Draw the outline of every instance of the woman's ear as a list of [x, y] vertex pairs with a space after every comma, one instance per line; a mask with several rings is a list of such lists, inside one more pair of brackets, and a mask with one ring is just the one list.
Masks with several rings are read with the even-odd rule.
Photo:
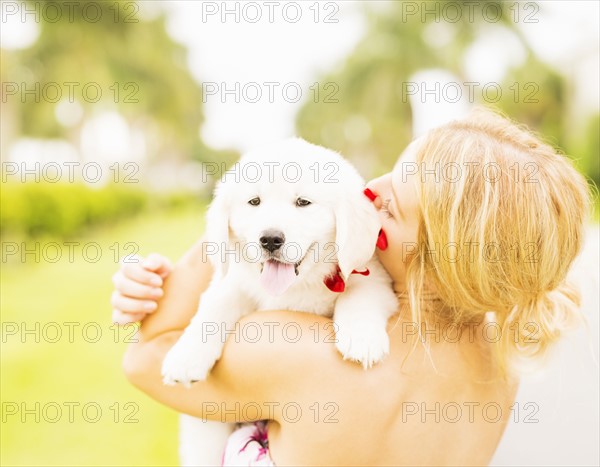
[[224, 275], [227, 271], [226, 259], [228, 255], [224, 254], [229, 247], [230, 236], [229, 229], [229, 220], [231, 207], [229, 202], [228, 189], [225, 183], [219, 183], [215, 188], [213, 200], [208, 209], [206, 215], [206, 227], [205, 240], [213, 254], [208, 255], [209, 259], [215, 270], [220, 272]]
[[380, 220], [374, 207], [363, 193], [361, 187], [355, 187], [355, 190], [349, 190], [345, 193], [336, 210], [336, 241], [338, 262], [343, 278], [347, 279], [354, 269], [362, 270], [374, 254], [376, 242], [381, 226]]

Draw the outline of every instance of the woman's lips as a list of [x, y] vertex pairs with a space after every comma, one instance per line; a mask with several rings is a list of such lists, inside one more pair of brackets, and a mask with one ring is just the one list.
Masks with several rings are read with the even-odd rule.
[[[388, 246], [387, 238], [385, 233], [382, 228], [379, 233], [376, 245], [380, 250], [385, 250]], [[364, 195], [373, 203], [378, 196], [373, 191], [366, 187], [363, 191]]]
[[386, 250], [388, 246], [387, 238], [385, 233], [382, 228], [379, 233], [376, 245], [380, 250]]

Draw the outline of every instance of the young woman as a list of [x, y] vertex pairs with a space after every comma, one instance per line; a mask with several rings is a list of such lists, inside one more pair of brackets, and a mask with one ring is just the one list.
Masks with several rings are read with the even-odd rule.
[[[164, 386], [160, 372], [163, 358], [196, 311], [200, 294], [207, 288], [212, 273], [210, 265], [202, 261], [202, 245], [200, 241], [172, 268], [166, 258], [152, 254], [145, 262], [123, 266], [114, 277], [113, 320], [121, 323], [140, 320], [139, 343], [130, 346], [124, 358], [124, 369], [130, 381], [153, 398], [181, 412], [215, 421], [254, 422], [267, 418], [268, 423], [243, 428], [231, 436], [224, 458], [227, 464], [253, 448], [252, 463], [266, 465], [488, 465], [504, 431], [518, 386], [517, 365], [541, 356], [578, 317], [578, 294], [565, 280], [570, 265], [580, 250], [588, 206], [587, 182], [563, 156], [525, 130], [490, 112], [482, 112], [433, 130], [406, 148], [392, 172], [368, 183], [366, 192], [380, 214], [387, 242], [379, 242], [378, 257], [391, 276], [400, 302], [398, 313], [389, 320], [390, 355], [367, 372], [359, 365], [343, 360], [328, 337], [330, 320], [304, 313], [271, 310], [246, 316], [240, 324], [263, 330], [258, 339], [228, 339], [223, 355], [205, 382], [195, 383], [191, 388]], [[301, 331], [291, 338], [281, 331], [290, 322]], [[162, 279], [169, 277], [161, 291]]]

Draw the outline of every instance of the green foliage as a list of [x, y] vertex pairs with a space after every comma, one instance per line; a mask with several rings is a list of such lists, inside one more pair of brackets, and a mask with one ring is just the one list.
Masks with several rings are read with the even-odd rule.
[[587, 127], [584, 128], [583, 134], [579, 141], [581, 141], [581, 149], [577, 152], [581, 157], [581, 169], [595, 182], [597, 186], [600, 186], [600, 114], [595, 114], [588, 122]]
[[568, 112], [570, 97], [567, 92], [568, 83], [559, 73], [543, 63], [530, 53], [522, 66], [510, 69], [501, 85], [503, 92], [501, 99], [496, 105], [509, 117], [535, 130], [547, 141], [555, 146], [563, 148], [568, 144], [569, 122], [565, 117]]
[[99, 189], [92, 188], [83, 184], [17, 183], [3, 183], [0, 201], [0, 232], [34, 237], [41, 235], [48, 235], [61, 238], [72, 238], [90, 227], [111, 223], [133, 215], [143, 210], [148, 200], [147, 194], [139, 188], [130, 188], [113, 184]]
[[[568, 116], [572, 114], [572, 97], [569, 92], [570, 83], [557, 71], [538, 59], [513, 20], [515, 3], [479, 2], [476, 7], [479, 12], [490, 3], [503, 9], [499, 23], [486, 22], [475, 13], [473, 22], [466, 13], [455, 24], [439, 16], [427, 15], [424, 22], [419, 14], [407, 17], [404, 2], [387, 2], [385, 11], [370, 12], [367, 33], [350, 55], [341, 65], [318, 80], [323, 83], [333, 82], [340, 87], [336, 95], [338, 102], [329, 103], [322, 99], [307, 102], [298, 114], [296, 122], [297, 133], [310, 141], [330, 147], [341, 152], [359, 164], [370, 168], [373, 176], [389, 170], [401, 152], [412, 139], [412, 110], [406, 94], [401, 90], [416, 72], [432, 68], [448, 70], [464, 82], [468, 81], [464, 68], [466, 52], [477, 39], [495, 28], [504, 27], [513, 33], [525, 50], [526, 58], [522, 64], [509, 70], [500, 85], [502, 96], [496, 103], [492, 92], [488, 98], [477, 88], [474, 103], [493, 106], [512, 118], [531, 127], [576, 160], [583, 159], [580, 165], [596, 184], [600, 183], [598, 172], [598, 124], [590, 121], [589, 132], [583, 135]], [[449, 43], [439, 46], [430, 42], [431, 37], [440, 35], [450, 37]], [[460, 10], [467, 12], [474, 2], [452, 2], [442, 1], [437, 11], [443, 11], [443, 4], [462, 3]], [[357, 138], [354, 123], [358, 118], [367, 137]], [[434, 10], [433, 2], [419, 2], [416, 8]], [[369, 164], [360, 164], [366, 158]]]
[[573, 132], [569, 139], [571, 151], [570, 155], [575, 159], [575, 164], [581, 172], [587, 175], [593, 196], [594, 210], [593, 214], [595, 222], [600, 221], [600, 198], [599, 194], [600, 182], [600, 114], [596, 114], [588, 120], [587, 125]]
[[[459, 64], [467, 45], [473, 41], [475, 36], [475, 26], [464, 17], [458, 22], [446, 26], [453, 29], [454, 39], [448, 47], [435, 48], [427, 43], [424, 32], [429, 23], [438, 22], [434, 16], [427, 16], [431, 21], [424, 22], [418, 17], [402, 20], [403, 2], [394, 2], [387, 5], [386, 13], [369, 13], [369, 31], [340, 69], [324, 77], [321, 82], [334, 82], [339, 86], [338, 103], [310, 102], [301, 109], [297, 119], [297, 132], [309, 140], [334, 148], [353, 158], [368, 156], [371, 163], [378, 163], [380, 167], [389, 167], [412, 137], [412, 114], [410, 105], [403, 91], [403, 86], [415, 72], [427, 68], [446, 68], [459, 76], [463, 74]], [[367, 119], [370, 130], [369, 139], [359, 143], [353, 141], [351, 127], [345, 127], [351, 118], [358, 116]]]
[[[55, 2], [64, 14], [58, 22], [40, 21], [40, 37], [31, 47], [18, 51], [2, 51], [2, 81], [25, 83], [26, 89], [34, 89], [37, 82], [41, 88], [50, 83], [59, 83], [64, 100], [69, 98], [68, 87], [63, 83], [73, 83], [74, 98], [84, 109], [83, 121], [99, 111], [114, 109], [123, 115], [133, 127], [142, 128], [150, 139], [149, 150], [151, 156], [212, 159], [214, 154], [199, 139], [199, 130], [203, 120], [201, 88], [188, 71], [186, 50], [169, 37], [165, 28], [165, 16], [161, 15], [151, 20], [143, 20], [136, 13], [135, 2], [106, 2], [88, 1], [76, 2], [71, 21], [68, 13], [74, 2], [47, 0], [46, 4]], [[32, 137], [77, 139], [80, 128], [64, 128], [54, 116], [56, 103], [29, 95], [23, 104], [18, 96], [10, 96], [14, 101], [18, 132]], [[94, 23], [86, 19], [82, 13], [90, 3], [96, 5], [88, 10], [95, 13], [96, 7], [102, 9], [100, 19]], [[96, 83], [102, 92], [102, 98], [95, 103], [95, 89], [91, 86], [85, 95], [82, 88], [89, 83]], [[27, 7], [31, 9], [42, 2], [33, 1]]]

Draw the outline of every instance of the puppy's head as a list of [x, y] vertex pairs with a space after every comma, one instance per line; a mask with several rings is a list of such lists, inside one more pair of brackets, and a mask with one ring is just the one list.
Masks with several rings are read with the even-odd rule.
[[362, 193], [364, 181], [352, 166], [335, 152], [294, 137], [247, 153], [226, 173], [217, 187], [214, 200], [207, 214], [207, 240], [230, 250], [234, 250], [234, 244], [238, 246], [237, 255], [226, 255], [226, 263], [221, 262], [222, 256], [212, 256], [215, 266], [226, 272], [228, 261], [237, 260], [255, 262], [267, 289], [275, 295], [282, 293], [299, 277], [310, 273], [315, 264], [325, 262], [338, 263], [345, 279], [353, 269], [362, 269], [373, 254], [380, 225], [375, 209]]

